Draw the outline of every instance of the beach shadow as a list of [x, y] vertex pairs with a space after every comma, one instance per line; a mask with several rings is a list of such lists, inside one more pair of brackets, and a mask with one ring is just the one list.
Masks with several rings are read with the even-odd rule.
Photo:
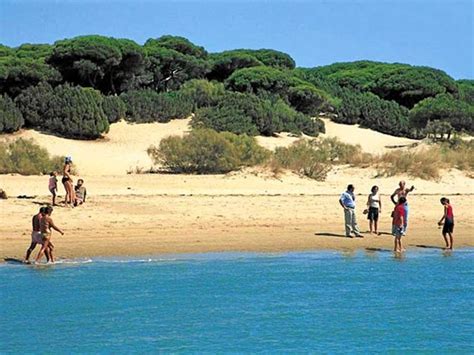
[[367, 251], [372, 252], [391, 252], [393, 251], [389, 249], [377, 248], [368, 247], [364, 249]]
[[331, 233], [324, 232], [322, 233], [316, 233], [313, 235], [320, 236], [334, 237], [345, 238], [349, 238], [344, 235], [345, 234], [341, 234]]
[[410, 246], [415, 246], [420, 248], [435, 249], [442, 250], [446, 250], [444, 249], [446, 248], [437, 246], [429, 245], [412, 245]]
[[23, 260], [15, 258], [4, 258], [4, 262], [8, 263], [19, 264], [23, 264]]

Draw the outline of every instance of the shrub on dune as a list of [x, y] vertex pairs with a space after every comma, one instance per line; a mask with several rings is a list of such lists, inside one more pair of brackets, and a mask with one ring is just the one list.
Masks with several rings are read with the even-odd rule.
[[51, 157], [46, 149], [42, 148], [31, 140], [30, 140], [20, 138], [12, 142], [0, 144], [0, 174], [12, 173], [16, 173], [24, 175], [33, 175], [46, 174], [52, 171], [61, 169], [63, 164], [63, 157], [55, 156]]
[[161, 165], [170, 172], [179, 173], [193, 173], [202, 174], [225, 173], [238, 169], [242, 167], [255, 165], [263, 162], [268, 157], [269, 153], [263, 148], [257, 145], [254, 138], [243, 135], [239, 136], [228, 132], [222, 133], [206, 129], [192, 131], [189, 135], [182, 137], [173, 136], [163, 139], [160, 143], [158, 147], [152, 146], [147, 151], [155, 164]]

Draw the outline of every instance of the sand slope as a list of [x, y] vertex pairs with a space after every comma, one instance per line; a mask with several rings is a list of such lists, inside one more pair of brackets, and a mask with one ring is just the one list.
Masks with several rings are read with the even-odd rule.
[[[181, 136], [190, 130], [190, 118], [182, 120], [174, 120], [166, 124], [158, 123], [132, 124], [124, 121], [112, 124], [104, 139], [93, 141], [81, 141], [62, 138], [32, 130], [23, 130], [18, 133], [0, 136], [0, 139], [31, 138], [54, 155], [72, 156], [80, 174], [88, 176], [115, 175], [123, 175], [137, 167], [148, 169], [153, 165], [145, 150], [152, 144], [158, 145], [161, 139], [171, 135], [177, 135]], [[387, 146], [400, 145], [409, 145], [417, 141], [409, 139], [391, 136], [355, 126], [341, 125], [324, 118], [327, 133], [322, 137], [338, 137], [341, 141], [356, 144], [360, 144], [363, 150], [372, 153], [380, 153], [387, 150]], [[271, 151], [280, 146], [288, 146], [300, 138], [282, 132], [275, 137], [257, 137], [257, 142]]]
[[26, 138], [32, 138], [41, 146], [45, 148], [53, 155], [72, 156], [75, 163], [81, 175], [122, 175], [138, 167], [147, 169], [153, 165], [145, 150], [152, 144], [158, 145], [161, 139], [171, 135], [182, 135], [189, 130], [189, 119], [182, 120], [174, 120], [168, 123], [153, 123], [133, 124], [123, 121], [111, 125], [109, 133], [105, 135], [104, 139], [89, 141], [74, 140], [62, 138], [32, 130], [24, 130], [19, 133], [8, 135], [3, 135], [3, 139]]

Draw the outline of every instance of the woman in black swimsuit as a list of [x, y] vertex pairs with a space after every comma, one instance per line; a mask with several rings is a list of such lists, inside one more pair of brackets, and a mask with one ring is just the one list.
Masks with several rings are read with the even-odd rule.
[[71, 175], [70, 176], [71, 170], [72, 161], [71, 157], [66, 157], [63, 169], [63, 175], [62, 182], [64, 186], [66, 192], [65, 199], [65, 204], [69, 204], [73, 205], [75, 200], [75, 194], [73, 186], [73, 181]]

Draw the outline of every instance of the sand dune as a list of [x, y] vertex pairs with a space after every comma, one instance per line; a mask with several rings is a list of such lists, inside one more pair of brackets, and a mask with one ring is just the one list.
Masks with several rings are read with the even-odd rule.
[[[72, 156], [80, 174], [89, 176], [116, 175], [124, 175], [129, 171], [133, 171], [136, 167], [147, 169], [153, 165], [145, 150], [152, 144], [156, 145], [164, 138], [171, 135], [182, 135], [189, 131], [190, 118], [182, 120], [174, 120], [166, 124], [158, 123], [132, 124], [124, 121], [112, 124], [109, 131], [102, 140], [90, 141], [81, 141], [62, 138], [32, 130], [26, 130], [10, 135], [3, 135], [0, 139], [31, 138], [54, 155]], [[341, 125], [324, 118], [327, 133], [322, 137], [338, 137], [341, 141], [356, 144], [360, 144], [363, 150], [372, 153], [378, 153], [388, 150], [387, 146], [402, 145], [409, 145], [418, 141], [409, 139], [391, 136], [355, 126]], [[271, 150], [281, 146], [288, 146], [300, 138], [287, 133], [282, 133], [274, 137], [256, 137], [259, 144]]]
[[168, 123], [152, 123], [134, 124], [123, 121], [111, 125], [109, 133], [102, 139], [91, 141], [74, 140], [62, 138], [32, 130], [27, 130], [11, 135], [4, 135], [4, 139], [21, 138], [32, 138], [41, 146], [45, 148], [53, 155], [72, 156], [75, 163], [81, 175], [123, 175], [137, 167], [148, 169], [153, 165], [145, 150], [152, 144], [157, 145], [161, 139], [171, 135], [182, 135], [189, 130], [189, 119], [183, 120], [174, 120]]

